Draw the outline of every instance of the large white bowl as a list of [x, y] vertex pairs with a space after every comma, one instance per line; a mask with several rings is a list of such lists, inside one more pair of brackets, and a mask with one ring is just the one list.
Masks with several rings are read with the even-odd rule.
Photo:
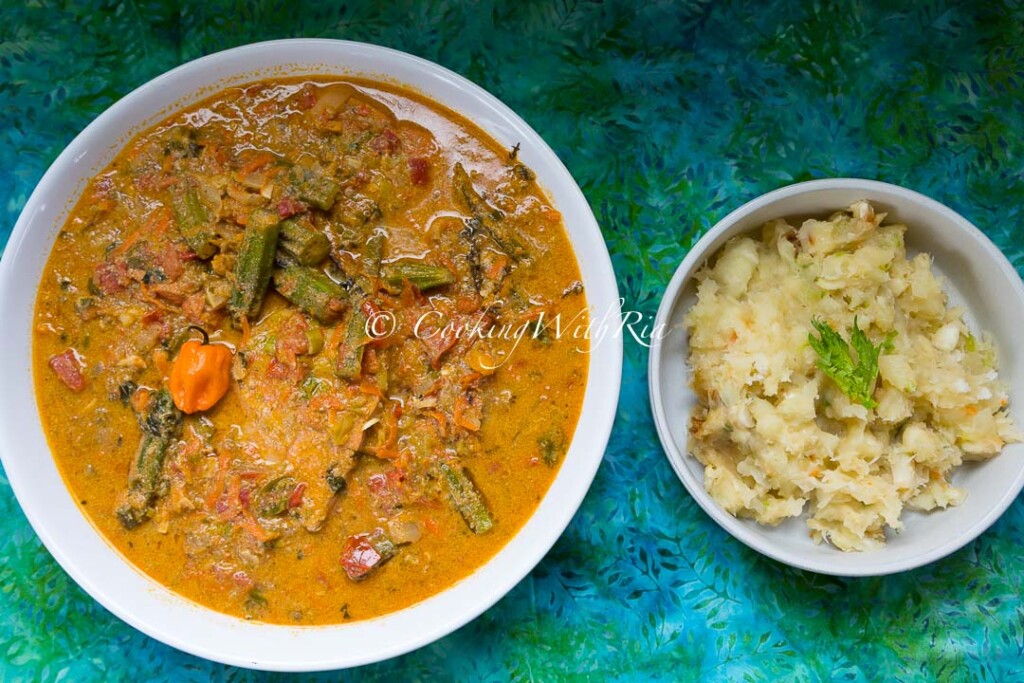
[[170, 645], [205, 658], [248, 667], [277, 670], [321, 670], [359, 665], [399, 655], [450, 633], [496, 603], [541, 560], [571, 520], [590, 485], [604, 453], [616, 408], [622, 359], [622, 340], [610, 334], [593, 346], [581, 418], [561, 470], [536, 511], [519, 533], [488, 563], [458, 584], [416, 605], [380, 618], [337, 626], [295, 627], [247, 622], [209, 610], [176, 595], [142, 574], [106, 543], [81, 512], [66, 489], [48, 449], [37, 412], [31, 372], [31, 328], [36, 289], [54, 238], [86, 181], [106, 165], [131, 136], [177, 110], [225, 87], [265, 77], [316, 74], [365, 76], [404, 84], [468, 117], [505, 146], [521, 143], [521, 157], [533, 170], [565, 220], [594, 315], [619, 321], [618, 294], [610, 259], [592, 211], [568, 171], [536, 132], [493, 96], [458, 75], [432, 63], [393, 50], [357, 43], [327, 40], [284, 40], [246, 46], [198, 59], [154, 79], [119, 101], [88, 126], [53, 163], [24, 207], [0, 264], [0, 317], [5, 327], [0, 339], [0, 451], [10, 484], [34, 529], [57, 561], [94, 598], [132, 626]]
[[1024, 367], [1020, 328], [1024, 315], [1024, 286], [1009, 262], [984, 234], [954, 211], [918, 193], [886, 183], [856, 179], [830, 179], [795, 184], [764, 195], [738, 208], [713, 227], [690, 251], [672, 278], [659, 308], [655, 324], [665, 326], [666, 338], [651, 350], [649, 366], [651, 404], [658, 433], [669, 460], [691, 496], [718, 524], [749, 547], [786, 564], [820, 573], [843, 576], [869, 576], [900, 572], [935, 561], [961, 548], [988, 528], [1011, 504], [1024, 485], [1024, 444], [1011, 444], [994, 460], [957, 469], [952, 480], [969, 492], [965, 501], [957, 507], [931, 513], [904, 512], [905, 529], [900, 535], [890, 535], [883, 550], [846, 554], [826, 544], [816, 545], [809, 537], [804, 518], [791, 519], [775, 528], [736, 518], [722, 509], [703, 488], [703, 466], [687, 452], [689, 414], [698, 402], [689, 385], [687, 334], [682, 319], [696, 300], [694, 273], [732, 237], [756, 229], [772, 218], [823, 218], [857, 200], [867, 199], [892, 222], [905, 222], [908, 253], [929, 252], [954, 304], [966, 305], [970, 328], [991, 332], [998, 347], [1001, 379], [1010, 384], [1010, 410], [1017, 425], [1024, 428]]

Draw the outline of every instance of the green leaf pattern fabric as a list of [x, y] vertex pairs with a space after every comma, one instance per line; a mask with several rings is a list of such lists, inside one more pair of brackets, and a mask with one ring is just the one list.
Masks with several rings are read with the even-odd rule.
[[[585, 191], [611, 252], [626, 307], [651, 316], [674, 269], [700, 235], [732, 209], [767, 191], [805, 179], [853, 175], [893, 182], [927, 194], [962, 213], [992, 238], [1019, 271], [1024, 265], [1024, 5], [1020, 1], [809, 2], [522, 0], [358, 2], [99, 0], [75, 2], [1, 0], [0, 25], [0, 244], [5, 242], [21, 208], [44, 170], [78, 131], [129, 90], [189, 59], [241, 44], [289, 36], [345, 38], [394, 47], [440, 63], [472, 79], [515, 109], [551, 144]], [[1018, 681], [1024, 679], [1024, 503], [1018, 500], [989, 532], [942, 562], [897, 576], [859, 580], [830, 578], [787, 568], [744, 547], [707, 518], [678, 482], [658, 445], [648, 405], [645, 349], [627, 336], [623, 391], [611, 441], [595, 483], [571, 526], [543, 562], [500, 603], [454, 634], [409, 655], [354, 671], [306, 676], [305, 680], [427, 680]], [[4, 478], [0, 482], [0, 681], [231, 681], [284, 680], [205, 661], [174, 650], [135, 631], [100, 607], [68, 578], [33, 535]]]

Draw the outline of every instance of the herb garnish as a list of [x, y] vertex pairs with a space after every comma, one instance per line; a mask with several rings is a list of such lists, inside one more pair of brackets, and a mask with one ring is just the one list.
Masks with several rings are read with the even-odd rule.
[[[838, 385], [841, 390], [853, 400], [870, 409], [876, 407], [877, 403], [872, 397], [875, 379], [878, 375], [878, 357], [881, 352], [891, 352], [894, 347], [892, 341], [897, 333], [892, 330], [880, 344], [874, 346], [863, 331], [859, 328], [855, 317], [853, 326], [850, 330], [850, 345], [827, 322], [817, 319], [811, 321], [821, 338], [809, 333], [808, 340], [811, 346], [818, 355], [817, 366]], [[850, 349], [851, 344], [856, 354], [856, 363]]]

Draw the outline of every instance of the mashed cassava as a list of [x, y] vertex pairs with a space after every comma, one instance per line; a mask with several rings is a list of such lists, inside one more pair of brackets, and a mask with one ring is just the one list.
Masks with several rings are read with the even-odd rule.
[[[1007, 388], [997, 379], [995, 350], [989, 338], [972, 336], [959, 309], [947, 306], [947, 297], [932, 270], [929, 254], [905, 255], [904, 225], [882, 225], [884, 217], [863, 200], [826, 220], [807, 220], [799, 229], [780, 219], [767, 222], [758, 238], [743, 235], [728, 242], [716, 260], [698, 274], [698, 301], [687, 316], [693, 387], [701, 403], [691, 417], [689, 450], [705, 467], [705, 489], [729, 513], [773, 525], [808, 510], [811, 536], [847, 551], [872, 549], [884, 545], [886, 527], [900, 532], [903, 507], [926, 511], [958, 504], [966, 493], [950, 483], [950, 473], [963, 461], [990, 459], [1008, 442], [1020, 440], [1007, 411]], [[830, 372], [820, 347], [828, 337], [842, 367]], [[867, 388], [863, 396], [851, 389], [859, 374]]]

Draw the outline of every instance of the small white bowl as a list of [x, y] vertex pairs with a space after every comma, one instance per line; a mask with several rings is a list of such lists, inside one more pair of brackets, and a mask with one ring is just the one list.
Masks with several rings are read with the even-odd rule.
[[529, 165], [561, 214], [578, 260], [592, 315], [619, 324], [618, 293], [610, 258], [591, 210], [571, 175], [539, 135], [510, 109], [473, 83], [436, 64], [393, 50], [353, 42], [311, 39], [267, 42], [229, 50], [188, 63], [145, 84], [113, 105], [77, 136], [47, 171], [25, 206], [0, 262], [0, 316], [5, 328], [0, 343], [0, 452], [9, 481], [35, 532], [70, 576], [101, 604], [134, 627], [170, 645], [207, 659], [254, 668], [297, 671], [323, 670], [360, 665], [403, 654], [454, 631], [498, 601], [540, 561], [567, 526], [585, 496], [603, 456], [616, 410], [622, 359], [622, 339], [611, 334], [593, 343], [580, 421], [560, 471], [532, 517], [501, 551], [473, 574], [448, 589], [409, 608], [375, 619], [331, 626], [297, 627], [248, 622], [209, 610], [183, 598], [143, 575], [114, 550], [85, 518], [67, 490], [50, 454], [37, 411], [32, 378], [31, 333], [36, 290], [54, 239], [88, 179], [107, 165], [130, 137], [176, 111], [227, 87], [263, 78], [309, 75], [365, 76], [409, 86], [470, 119], [506, 147], [521, 142], [520, 158]]
[[888, 213], [887, 221], [907, 224], [906, 242], [909, 253], [929, 252], [953, 304], [965, 305], [970, 329], [991, 332], [998, 348], [1000, 378], [1010, 386], [1010, 411], [1017, 425], [1024, 428], [1024, 362], [1019, 321], [1024, 320], [1024, 286], [1016, 272], [996, 246], [970, 222], [948, 208], [916, 192], [886, 183], [857, 179], [827, 179], [796, 184], [765, 194], [727, 215], [692, 248], [669, 283], [654, 324], [664, 326], [665, 338], [651, 349], [649, 367], [651, 404], [658, 433], [670, 462], [689, 493], [720, 526], [748, 546], [772, 558], [798, 568], [838, 576], [872, 576], [898, 572], [925, 565], [954, 552], [981, 534], [1006, 510], [1024, 486], [1024, 444], [1010, 444], [992, 461], [957, 468], [952, 480], [968, 492], [962, 505], [931, 513], [904, 512], [905, 531], [888, 535], [885, 548], [871, 552], [844, 553], [827, 544], [817, 545], [810, 539], [804, 517], [791, 519], [775, 528], [736, 518], [720, 507], [703, 488], [703, 466], [687, 452], [689, 414], [698, 402], [689, 385], [688, 350], [684, 316], [696, 300], [694, 273], [733, 236], [756, 229], [774, 217], [801, 220], [811, 217], [823, 218], [859, 199], [869, 199], [878, 211]]

